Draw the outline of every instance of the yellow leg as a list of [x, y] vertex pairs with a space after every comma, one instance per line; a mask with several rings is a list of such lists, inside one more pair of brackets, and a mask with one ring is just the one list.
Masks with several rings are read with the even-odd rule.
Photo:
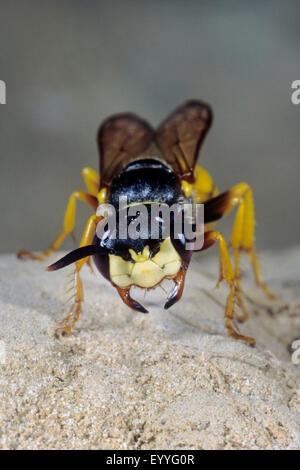
[[[67, 315], [60, 323], [57, 328], [57, 333], [68, 334], [71, 332], [75, 324], [78, 320], [82, 310], [83, 294], [82, 282], [80, 276], [80, 271], [83, 265], [88, 262], [90, 258], [88, 257], [80, 260], [75, 263], [74, 276], [73, 280], [74, 284], [74, 298], [73, 303], [70, 308]], [[94, 214], [89, 219], [85, 229], [81, 240], [80, 247], [89, 245], [92, 243], [94, 231], [97, 224], [101, 217]]]
[[190, 184], [183, 180], [182, 183], [182, 189], [186, 197], [192, 195], [196, 203], [201, 203], [218, 194], [218, 190], [212, 178], [208, 172], [203, 168], [197, 165], [195, 171], [195, 184]]
[[246, 183], [240, 183], [229, 191], [232, 198], [232, 204], [239, 204], [239, 206], [233, 228], [231, 239], [231, 244], [234, 252], [235, 264], [235, 273], [236, 277], [240, 277], [239, 261], [240, 255], [240, 251], [245, 251], [249, 258], [252, 265], [253, 270], [257, 285], [262, 289], [269, 298], [276, 299], [276, 296], [272, 293], [262, 277], [257, 255], [255, 248], [255, 216], [253, 196], [250, 186]]
[[[218, 195], [218, 189], [209, 173], [205, 169], [198, 165], [197, 164], [195, 171], [195, 183], [192, 185], [183, 180], [182, 183], [182, 188], [183, 192], [187, 198], [192, 196], [195, 203], [200, 204]], [[211, 223], [206, 225], [206, 229], [210, 230], [214, 227], [215, 223]]]
[[193, 187], [194, 197], [197, 203], [201, 203], [218, 194], [218, 189], [209, 173], [205, 169], [198, 165], [197, 166], [195, 172], [196, 181]]
[[203, 250], [207, 248], [216, 242], [219, 242], [220, 275], [218, 284], [224, 279], [227, 283], [230, 289], [226, 304], [225, 317], [226, 319], [225, 324], [229, 335], [236, 339], [247, 341], [251, 345], [255, 345], [255, 338], [250, 337], [239, 334], [234, 328], [233, 324], [234, 318], [234, 308], [236, 303], [239, 303], [239, 287], [232, 266], [226, 242], [222, 234], [216, 231], [209, 231], [205, 233]]
[[99, 174], [94, 171], [91, 167], [84, 167], [81, 172], [82, 176], [84, 180], [89, 193], [94, 196], [97, 196], [99, 189], [100, 182], [100, 178]]
[[231, 243], [233, 250], [234, 256], [235, 276], [238, 289], [238, 303], [243, 313], [243, 314], [239, 321], [244, 322], [248, 319], [248, 313], [245, 307], [242, 297], [241, 293], [240, 280], [240, 249], [243, 233], [244, 218], [245, 208], [244, 202], [242, 198], [233, 199], [234, 203], [239, 203], [240, 205], [237, 212], [232, 232]]
[[80, 200], [85, 202], [95, 209], [98, 204], [97, 199], [92, 195], [86, 192], [82, 191], [74, 191], [70, 196], [69, 200], [65, 214], [62, 233], [60, 233], [50, 247], [38, 255], [36, 255], [28, 251], [24, 250], [19, 250], [17, 254], [21, 258], [29, 258], [35, 260], [42, 260], [52, 253], [58, 250], [61, 245], [66, 237], [68, 235], [73, 233], [75, 221], [76, 211], [76, 200]]
[[[228, 214], [234, 207], [239, 206], [234, 223], [231, 239], [231, 244], [234, 252], [235, 272], [235, 277], [240, 278], [240, 251], [246, 252], [250, 260], [256, 281], [257, 285], [262, 289], [269, 298], [276, 299], [262, 278], [258, 260], [255, 248], [255, 215], [253, 197], [251, 187], [246, 183], [240, 183], [229, 190], [207, 201], [204, 206], [205, 218], [207, 222], [215, 221]], [[247, 315], [242, 304], [241, 306], [244, 312], [244, 320]]]

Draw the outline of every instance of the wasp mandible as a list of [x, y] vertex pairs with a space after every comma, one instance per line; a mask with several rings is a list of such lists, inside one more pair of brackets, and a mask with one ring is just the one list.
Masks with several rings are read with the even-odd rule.
[[[127, 197], [128, 206], [162, 204], [169, 206], [175, 203], [183, 206], [188, 201], [198, 204], [204, 204], [204, 217], [205, 229], [203, 246], [199, 251], [205, 250], [218, 242], [220, 262], [220, 281], [225, 280], [229, 289], [225, 310], [226, 327], [229, 335], [236, 339], [244, 340], [251, 344], [255, 343], [254, 338], [240, 334], [234, 326], [234, 309], [237, 304], [242, 312], [241, 321], [245, 322], [248, 316], [244, 303], [240, 282], [240, 253], [245, 252], [249, 257], [257, 284], [269, 298], [275, 298], [262, 278], [255, 246], [255, 218], [253, 196], [250, 186], [243, 182], [220, 194], [209, 173], [197, 164], [200, 149], [212, 122], [212, 111], [209, 105], [197, 100], [191, 100], [179, 107], [155, 130], [144, 120], [132, 113], [119, 114], [108, 118], [100, 126], [97, 137], [100, 159], [100, 170], [99, 174], [89, 167], [83, 168], [82, 175], [88, 191], [76, 191], [71, 194], [65, 214], [63, 229], [50, 247], [39, 255], [23, 250], [18, 251], [18, 257], [42, 260], [60, 247], [66, 236], [73, 233], [77, 200], [85, 201], [95, 211], [88, 221], [81, 240], [80, 246], [46, 269], [54, 271], [75, 262], [74, 277], [75, 299], [67, 315], [58, 327], [61, 332], [70, 333], [82, 310], [83, 290], [80, 275], [81, 268], [92, 258], [99, 271], [116, 289], [124, 303], [134, 310], [146, 313], [146, 309], [130, 295], [131, 286], [135, 286], [148, 290], [158, 286], [166, 278], [173, 280], [174, 285], [163, 308], [169, 308], [182, 297], [186, 274], [193, 252], [187, 249], [184, 235], [179, 239], [160, 236], [156, 239], [151, 238], [151, 229], [144, 239], [98, 237], [96, 231], [97, 224], [103, 223], [103, 216], [96, 215], [100, 204], [110, 203], [118, 210], [117, 201], [122, 195]], [[238, 206], [231, 237], [234, 263], [232, 264], [226, 242], [222, 234], [214, 229], [214, 223]]]

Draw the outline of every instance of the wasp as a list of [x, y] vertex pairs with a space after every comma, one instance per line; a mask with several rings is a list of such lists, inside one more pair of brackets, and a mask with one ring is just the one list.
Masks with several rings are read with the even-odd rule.
[[[197, 164], [200, 149], [212, 123], [213, 115], [209, 105], [199, 100], [190, 100], [179, 107], [155, 130], [144, 120], [132, 113], [117, 114], [105, 120], [100, 127], [97, 136], [100, 161], [99, 174], [89, 167], [83, 168], [82, 175], [88, 191], [77, 190], [71, 194], [64, 217], [63, 229], [50, 247], [38, 255], [20, 249], [18, 257], [42, 260], [59, 248], [67, 235], [72, 235], [74, 230], [77, 200], [84, 201], [94, 210], [87, 223], [79, 247], [48, 267], [50, 272], [74, 263], [74, 298], [70, 310], [57, 329], [63, 333], [70, 333], [82, 310], [83, 290], [80, 272], [84, 264], [91, 265], [91, 257], [99, 271], [115, 288], [124, 303], [132, 309], [146, 313], [146, 309], [130, 295], [131, 286], [135, 286], [148, 290], [160, 285], [164, 279], [172, 279], [174, 285], [163, 308], [168, 309], [182, 297], [186, 274], [193, 252], [186, 249], [186, 239], [183, 233], [181, 237], [159, 235], [153, 238], [150, 229], [143, 238], [118, 237], [118, 221], [115, 237], [97, 235], [97, 226], [107, 219], [97, 211], [104, 204], [110, 203], [120, 216], [117, 202], [121, 196], [126, 196], [127, 208], [142, 204], [148, 207], [159, 204], [169, 207], [175, 203], [183, 207], [188, 202], [204, 205], [204, 237], [201, 249], [194, 251], [203, 251], [215, 244], [219, 244], [220, 275], [218, 283], [223, 280], [227, 283], [229, 291], [225, 308], [225, 323], [229, 336], [254, 344], [254, 338], [242, 335], [235, 324], [235, 305], [239, 306], [241, 313], [238, 319], [243, 323], [248, 316], [240, 283], [240, 257], [242, 252], [246, 253], [250, 260], [257, 285], [272, 299], [276, 298], [263, 280], [255, 247], [255, 218], [253, 194], [250, 186], [244, 181], [221, 194], [209, 173]], [[230, 242], [233, 253], [233, 264], [224, 236], [213, 228], [215, 223], [232, 211], [237, 206]]]

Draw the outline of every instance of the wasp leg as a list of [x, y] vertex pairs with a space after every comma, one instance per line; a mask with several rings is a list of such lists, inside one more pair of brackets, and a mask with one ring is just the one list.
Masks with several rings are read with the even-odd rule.
[[174, 286], [172, 290], [168, 296], [167, 300], [164, 306], [164, 310], [169, 308], [181, 299], [183, 292], [185, 280], [185, 278], [187, 270], [187, 266], [182, 266], [177, 274], [173, 280], [174, 282]]
[[217, 195], [218, 194], [218, 190], [209, 173], [205, 169], [198, 165], [197, 165], [195, 169], [195, 183], [191, 184], [184, 180], [182, 182], [182, 190], [187, 198], [192, 195], [195, 202], [199, 204]]
[[196, 203], [202, 203], [207, 200], [217, 195], [218, 193], [218, 189], [209, 173], [205, 169], [198, 165], [197, 164], [195, 171], [195, 182], [193, 186], [193, 190], [194, 198]]
[[100, 178], [99, 174], [94, 171], [91, 167], [84, 167], [81, 172], [83, 178], [85, 183], [88, 190], [88, 193], [94, 196], [97, 196], [99, 190], [100, 182]]
[[63, 242], [67, 235], [72, 234], [74, 229], [76, 212], [76, 200], [80, 200], [85, 202], [95, 209], [97, 208], [98, 203], [96, 197], [90, 194], [83, 191], [74, 191], [70, 196], [69, 200], [65, 214], [62, 232], [58, 236], [49, 248], [37, 255], [25, 250], [19, 250], [17, 254], [18, 258], [29, 258], [35, 260], [42, 260], [52, 253], [58, 250]]
[[92, 274], [96, 274], [95, 273], [93, 266], [91, 262], [91, 258], [88, 258], [87, 263], [88, 266]]
[[204, 211], [205, 223], [213, 222], [228, 214], [235, 206], [239, 206], [234, 223], [231, 238], [231, 244], [234, 252], [235, 272], [235, 276], [238, 280], [240, 276], [240, 252], [245, 251], [250, 260], [257, 285], [261, 288], [268, 297], [276, 300], [276, 296], [272, 293], [262, 277], [257, 255], [255, 248], [255, 215], [253, 197], [252, 191], [250, 187], [247, 183], [240, 183], [229, 190], [207, 201], [204, 206]]
[[[83, 294], [82, 282], [80, 276], [80, 271], [83, 265], [89, 261], [90, 257], [85, 258], [81, 259], [75, 263], [74, 278], [74, 301], [65, 318], [61, 321], [57, 327], [56, 332], [64, 334], [69, 334], [72, 330], [79, 317], [82, 310]], [[94, 214], [89, 219], [84, 232], [81, 240], [80, 247], [86, 246], [92, 244], [93, 236], [96, 225], [101, 218], [101, 217]]]
[[[195, 203], [201, 204], [210, 199], [218, 195], [219, 191], [210, 174], [201, 166], [197, 165], [195, 169], [195, 184], [190, 184], [183, 180], [182, 183], [182, 190], [186, 197], [187, 198], [192, 197]], [[215, 224], [211, 223], [206, 226], [206, 230], [212, 230]]]
[[204, 243], [200, 252], [212, 246], [215, 242], [219, 242], [220, 273], [220, 277], [217, 286], [224, 279], [227, 283], [230, 290], [226, 301], [225, 318], [226, 318], [225, 325], [229, 335], [236, 339], [243, 340], [254, 346], [255, 342], [255, 338], [250, 337], [239, 334], [234, 328], [233, 324], [234, 320], [234, 307], [237, 302], [239, 305], [239, 286], [233, 270], [226, 242], [222, 234], [216, 231], [209, 231], [204, 234]]
[[148, 313], [148, 312], [140, 303], [133, 299], [130, 295], [130, 287], [128, 287], [122, 288], [116, 285], [115, 284], [116, 289], [124, 303], [132, 309], [138, 311], [142, 313]]
[[[98, 173], [90, 167], [84, 167], [81, 171], [81, 173], [83, 178], [89, 194], [93, 196], [97, 197], [99, 191], [100, 181], [100, 177]], [[93, 267], [91, 263], [91, 259], [89, 258], [87, 262], [88, 265], [91, 272], [94, 273], [94, 271]]]
[[56, 330], [57, 335], [60, 333], [64, 335], [69, 334], [73, 330], [74, 324], [78, 321], [80, 314], [82, 310], [83, 294], [82, 282], [80, 276], [80, 266], [79, 268], [76, 262], [73, 278], [74, 284], [74, 300], [65, 318], [57, 325]]

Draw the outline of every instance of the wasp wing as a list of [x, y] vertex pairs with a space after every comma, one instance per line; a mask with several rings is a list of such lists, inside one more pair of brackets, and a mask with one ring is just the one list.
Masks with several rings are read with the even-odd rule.
[[134, 114], [128, 113], [124, 113], [113, 116], [104, 121], [99, 129], [97, 138], [100, 157], [100, 175], [101, 179], [100, 183], [101, 187], [105, 187], [109, 186], [114, 176], [124, 168], [129, 162], [133, 160], [148, 148], [153, 138], [153, 130], [149, 124]]
[[211, 126], [213, 114], [210, 106], [200, 101], [192, 100], [187, 102], [173, 112], [160, 126], [156, 132], [156, 143], [162, 155], [172, 167], [180, 177], [190, 183], [194, 183], [194, 171], [197, 161], [200, 149], [206, 134]]

